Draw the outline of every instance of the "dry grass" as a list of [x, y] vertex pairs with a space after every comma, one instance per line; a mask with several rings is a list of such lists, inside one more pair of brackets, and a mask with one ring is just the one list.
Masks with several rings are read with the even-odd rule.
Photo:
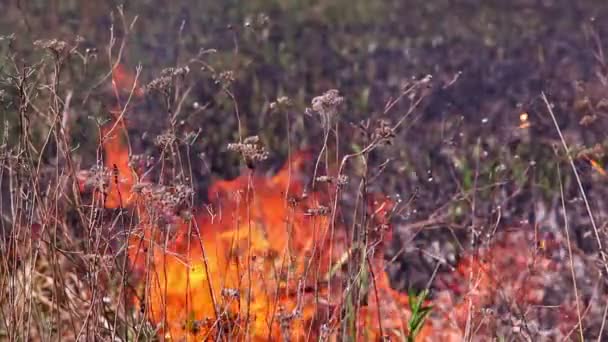
[[[466, 131], [461, 119], [443, 118], [439, 124], [423, 117], [434, 95], [459, 87], [460, 72], [447, 81], [429, 76], [408, 79], [395, 88], [371, 114], [353, 115], [355, 95], [326, 87], [321, 94], [265, 94], [264, 120], [258, 120], [242, 84], [250, 52], [239, 45], [239, 28], [261, 44], [268, 36], [272, 20], [261, 14], [235, 28], [233, 45], [218, 50], [206, 48], [190, 55], [181, 49], [175, 66], [160, 70], [128, 69], [125, 56], [140, 20], [118, 8], [113, 13], [109, 39], [96, 50], [79, 37], [24, 42], [15, 34], [2, 37], [2, 86], [0, 96], [4, 111], [0, 157], [0, 339], [12, 341], [53, 340], [103, 341], [162, 340], [177, 327], [194, 337], [207, 330], [216, 341], [256, 335], [258, 300], [251, 295], [263, 281], [277, 286], [269, 305], [266, 338], [331, 340], [406, 339], [418, 317], [412, 317], [405, 288], [413, 284], [408, 271], [420, 262], [432, 270], [416, 272], [433, 308], [417, 337], [432, 340], [603, 340], [606, 312], [605, 214], [596, 191], [605, 180], [602, 143], [588, 149], [560, 127], [560, 116], [543, 93], [544, 112], [519, 112], [512, 127], [516, 148], [497, 134]], [[201, 253], [205, 271], [215, 270], [205, 230], [218, 226], [241, 229], [247, 238], [235, 237], [229, 249], [246, 267], [237, 269], [234, 283], [217, 291], [208, 279], [210, 321], [193, 311], [189, 317], [169, 323], [173, 277], [158, 271], [175, 259], [193, 268], [192, 252]], [[431, 157], [407, 144], [409, 133], [424, 143], [433, 139], [412, 132], [423, 125], [440, 127], [434, 131], [446, 140]], [[224, 165], [208, 155], [225, 155], [243, 170], [235, 183], [213, 179], [210, 168]], [[313, 153], [305, 173], [288, 162], [284, 180], [271, 171], [279, 159], [291, 159], [304, 147]], [[293, 217], [300, 215], [322, 227], [320, 236], [297, 235]], [[587, 96], [583, 126], [602, 119], [601, 102]], [[277, 199], [281, 225], [269, 218], [261, 224], [256, 216]], [[195, 282], [187, 270], [184, 306], [189, 308], [206, 295], [187, 293]], [[557, 138], [534, 141], [546, 118], [558, 130]], [[604, 66], [600, 35], [590, 30], [597, 64]], [[155, 120], [159, 133], [143, 137], [138, 123]], [[132, 257], [133, 239], [142, 243], [145, 264]], [[282, 233], [287, 234], [284, 250], [273, 249]], [[221, 113], [209, 118], [201, 125], [200, 117], [210, 109]], [[383, 206], [382, 191], [392, 196], [390, 210]], [[201, 87], [210, 92], [206, 102], [200, 102]], [[533, 208], [521, 213], [520, 200]], [[161, 314], [149, 307], [161, 302]], [[183, 43], [184, 23], [177, 32]], [[294, 246], [312, 241], [308, 249]], [[538, 216], [527, 223], [529, 212]], [[165, 263], [154, 264], [160, 254]], [[110, 142], [124, 137], [119, 146]]]

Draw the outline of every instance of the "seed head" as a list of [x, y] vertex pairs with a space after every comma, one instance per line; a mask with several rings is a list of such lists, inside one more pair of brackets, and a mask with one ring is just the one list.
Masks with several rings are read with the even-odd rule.
[[339, 108], [343, 103], [344, 99], [339, 93], [338, 89], [331, 89], [322, 95], [314, 98], [311, 103], [312, 110], [320, 115], [323, 127], [328, 127], [332, 122], [333, 118], [337, 115]]
[[242, 143], [232, 143], [228, 144], [227, 149], [231, 151], [239, 152], [244, 159], [248, 167], [252, 169], [254, 168], [256, 163], [265, 160], [269, 157], [269, 153], [265, 149], [260, 140], [258, 136], [252, 136], [244, 139]]

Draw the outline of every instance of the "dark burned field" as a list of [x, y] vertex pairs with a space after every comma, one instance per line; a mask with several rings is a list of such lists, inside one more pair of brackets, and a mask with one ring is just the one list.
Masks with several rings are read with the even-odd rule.
[[[206, 229], [229, 229], [230, 224], [214, 222], [222, 205], [242, 221], [240, 202], [227, 196], [245, 189], [248, 206], [261, 200], [270, 211], [251, 209], [265, 225], [292, 220], [295, 227], [308, 227], [311, 215], [335, 232], [336, 251], [315, 252], [323, 242], [312, 232], [278, 232], [250, 244], [276, 259], [282, 245], [298, 249], [295, 258], [329, 260], [328, 279], [335, 277], [337, 295], [332, 280], [316, 278], [308, 284], [309, 271], [295, 271], [290, 284], [297, 300], [287, 296], [286, 308], [293, 304], [298, 315], [272, 314], [266, 338], [324, 338], [395, 339], [415, 334], [429, 340], [604, 340], [608, 305], [606, 252], [608, 219], [608, 155], [608, 2], [585, 0], [434, 0], [373, 0], [127, 1], [30, 1], [0, 0], [0, 99], [2, 118], [0, 156], [0, 340], [103, 340], [172, 339], [199, 337], [206, 328], [217, 341], [252, 336], [250, 314], [226, 304], [229, 319], [215, 312], [209, 329], [200, 313], [217, 310], [217, 302], [199, 308], [189, 296], [185, 317], [149, 309], [174, 297], [158, 292], [171, 287], [131, 273], [155, 273], [127, 251], [133, 244], [130, 232], [142, 229], [138, 242], [156, 239], [151, 231], [161, 229], [164, 243], [182, 254], [193, 232], [169, 233], [188, 212]], [[428, 288], [428, 304], [434, 307], [418, 333], [408, 288], [417, 294]], [[151, 185], [165, 211], [157, 217], [139, 203]], [[288, 158], [308, 154], [298, 177], [283, 178]], [[100, 143], [100, 136], [110, 135], [108, 125], [127, 133], [126, 144]], [[102, 174], [105, 197], [83, 185]], [[244, 299], [241, 282], [233, 289], [221, 288], [222, 297]], [[312, 251], [290, 245], [293, 236], [317, 246]], [[310, 312], [304, 299], [307, 285], [316, 300]], [[392, 207], [386, 221], [380, 202]], [[319, 298], [330, 298], [320, 310]], [[189, 290], [175, 285], [187, 298]], [[167, 272], [160, 280], [174, 281]]]

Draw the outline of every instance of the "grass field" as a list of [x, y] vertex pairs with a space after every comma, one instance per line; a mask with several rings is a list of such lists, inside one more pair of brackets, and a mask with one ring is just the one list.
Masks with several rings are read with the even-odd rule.
[[0, 3], [0, 111], [0, 341], [306, 340], [505, 341], [604, 340], [608, 308], [606, 246], [608, 63], [606, 55], [608, 4], [603, 1], [344, 0], [158, 1], [4, 1]]

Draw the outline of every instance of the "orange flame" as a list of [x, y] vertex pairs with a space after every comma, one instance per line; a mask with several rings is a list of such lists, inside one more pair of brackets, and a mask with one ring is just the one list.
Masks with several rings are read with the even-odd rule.
[[[172, 242], [163, 244], [160, 234], [152, 234], [163, 229], [155, 224], [151, 208], [142, 203], [138, 204], [140, 217], [146, 217], [143, 223], [143, 239], [135, 236], [129, 244], [129, 256], [134, 266], [147, 271], [145, 304], [151, 321], [164, 324], [163, 334], [171, 339], [194, 338], [251, 338], [255, 340], [277, 339], [288, 332], [291, 338], [303, 339], [310, 329], [316, 310], [315, 298], [311, 291], [318, 283], [318, 275], [327, 270], [328, 261], [319, 248], [328, 226], [328, 217], [308, 215], [308, 209], [315, 207], [317, 200], [311, 197], [299, 200], [289, 196], [302, 190], [301, 184], [289, 182], [289, 173], [283, 171], [272, 178], [244, 175], [233, 181], [217, 182], [209, 191], [217, 207], [217, 214], [203, 213], [190, 220], [178, 219], [170, 229], [177, 233]], [[297, 156], [290, 164], [297, 166], [302, 160]], [[323, 291], [316, 291], [316, 297], [323, 296]], [[285, 193], [288, 184], [290, 192]]]
[[[331, 336], [340, 312], [341, 301], [345, 290], [339, 279], [327, 276], [341, 257], [348, 253], [340, 231], [345, 229], [336, 226], [328, 208], [334, 188], [328, 185], [323, 190], [304, 195], [302, 166], [310, 159], [306, 153], [297, 154], [274, 177], [264, 177], [250, 172], [230, 181], [217, 181], [209, 187], [210, 205], [197, 212], [180, 211], [170, 205], [179, 190], [141, 182], [129, 163], [129, 151], [117, 133], [127, 131], [121, 119], [103, 128], [105, 164], [115, 172], [106, 192], [104, 205], [108, 208], [129, 207], [137, 213], [140, 224], [128, 234], [128, 257], [133, 270], [138, 274], [141, 293], [134, 301], [150, 322], [158, 326], [161, 337], [168, 340], [246, 340], [260, 341], [290, 339], [301, 340], [317, 339], [323, 335]], [[501, 257], [519, 250], [516, 237], [508, 238], [483, 254], [466, 257], [455, 273], [464, 283], [473, 284], [463, 300], [457, 301], [445, 293], [439, 293], [435, 301], [440, 319], [434, 319], [424, 326], [415, 340], [460, 341], [473, 308], [480, 308], [490, 303], [500, 283], [513, 285], [518, 303], [539, 303], [539, 292], [521, 292], [531, 288], [530, 283], [521, 281], [518, 272], [534, 254], [515, 254], [513, 260], [500, 263]], [[369, 235], [373, 252], [369, 262], [372, 280], [366, 303], [357, 312], [358, 337], [362, 340], [400, 339], [407, 333], [410, 314], [407, 295], [392, 289], [385, 268], [384, 249], [391, 236], [388, 217], [393, 205], [390, 200], [375, 195], [370, 202], [368, 210], [377, 226]], [[549, 259], [538, 257], [539, 269], [549, 269]], [[506, 273], [507, 269], [516, 269], [515, 273]], [[478, 323], [478, 314], [471, 318]]]
[[583, 157], [588, 160], [593, 169], [601, 175], [603, 176], [607, 176], [608, 174], [608, 173], [600, 163], [594, 159], [586, 155]]
[[114, 124], [110, 123], [102, 128], [102, 134], [104, 154], [104, 162], [111, 170], [111, 176], [105, 200], [105, 208], [116, 208], [129, 206], [132, 198], [132, 194], [131, 190], [135, 180], [135, 174], [129, 164], [129, 153], [123, 146], [122, 140], [125, 137], [118, 133], [126, 130], [122, 120]]
[[[122, 182], [109, 187], [105, 207], [128, 206], [136, 210], [140, 225], [129, 233], [128, 256], [134, 271], [140, 274], [141, 295], [134, 300], [150, 322], [157, 324], [161, 336], [168, 340], [248, 340], [259, 341], [288, 339], [303, 340], [317, 339], [322, 333], [322, 322], [330, 330], [335, 328], [345, 287], [333, 279], [326, 279], [331, 267], [347, 252], [339, 237], [330, 240], [333, 225], [330, 216], [318, 214], [322, 204], [328, 202], [332, 188], [303, 197], [302, 166], [309, 158], [304, 154], [297, 154], [282, 171], [269, 178], [250, 173], [242, 175], [234, 180], [215, 182], [209, 189], [210, 206], [195, 214], [170, 212], [166, 210], [166, 201], [153, 184], [143, 183], [135, 185], [135, 173], [128, 165], [128, 150], [119, 139], [107, 139], [104, 143], [106, 162], [116, 164], [117, 176]], [[522, 280], [520, 273], [532, 259], [539, 270], [550, 270], [551, 261], [533, 251], [521, 253], [521, 234], [507, 234], [483, 253], [465, 257], [453, 275], [466, 289], [454, 290], [466, 295], [458, 301], [449, 293], [441, 292], [433, 302], [435, 318], [425, 324], [417, 337], [416, 341], [461, 341], [468, 323], [485, 328], [479, 309], [491, 305], [499, 289], [511, 291], [509, 296], [522, 305], [539, 304], [542, 296], [542, 284], [535, 278]], [[357, 316], [358, 337], [363, 340], [401, 339], [406, 334], [411, 316], [407, 295], [392, 289], [385, 268], [384, 249], [392, 234], [387, 220], [393, 204], [389, 200], [376, 196], [372, 200], [368, 209], [377, 225], [368, 238], [374, 251], [370, 258], [372, 284], [367, 296], [367, 304], [360, 307]]]
[[121, 92], [119, 91], [130, 93], [133, 89], [133, 93], [136, 97], [140, 97], [144, 95], [144, 90], [137, 82], [137, 78], [122, 64], [117, 64], [112, 71], [112, 87], [116, 93]]
[[[270, 178], [247, 173], [231, 181], [217, 181], [209, 188], [213, 208], [194, 215], [190, 218], [166, 212], [152, 184], [139, 184], [134, 192], [134, 172], [128, 165], [128, 149], [111, 134], [104, 144], [106, 162], [116, 165], [116, 178], [123, 181], [110, 186], [104, 206], [111, 208], [121, 205], [134, 205], [140, 220], [139, 228], [131, 233], [128, 244], [128, 254], [133, 268], [143, 275], [143, 296], [136, 301], [145, 311], [150, 321], [160, 325], [162, 335], [170, 340], [245, 338], [256, 340], [291, 338], [298, 340], [315, 338], [320, 330], [319, 321], [327, 321], [339, 304], [331, 301], [341, 297], [329, 294], [331, 279], [326, 279], [331, 264], [345, 249], [337, 247], [336, 241], [330, 241], [331, 220], [322, 204], [328, 202], [330, 191], [302, 196], [303, 190], [301, 168], [309, 158], [305, 153], [296, 154], [285, 169]], [[393, 204], [385, 199], [377, 199], [369, 207], [382, 233], [376, 236], [379, 244], [387, 232], [387, 214]], [[398, 292], [392, 290], [384, 272], [382, 246], [374, 257], [379, 275], [376, 287], [380, 292], [398, 296]], [[408, 300], [404, 297], [399, 300], [402, 305]], [[329, 244], [335, 247], [330, 256]], [[334, 291], [342, 290], [338, 285]]]
[[252, 175], [244, 175], [232, 181], [219, 181], [209, 188], [209, 196], [216, 208], [213, 212], [208, 211], [186, 218], [167, 212], [155, 186], [150, 184], [138, 184], [134, 191], [135, 174], [128, 164], [129, 152], [114, 132], [123, 126], [119, 123], [104, 129], [106, 139], [103, 144], [106, 164], [112, 166], [115, 173], [106, 193], [105, 206], [109, 208], [132, 206], [136, 209], [140, 222], [138, 229], [131, 232], [128, 244], [130, 261], [135, 270], [144, 274], [144, 296], [137, 304], [144, 307], [150, 321], [161, 325], [161, 334], [170, 339], [223, 337], [236, 338], [250, 337], [256, 340], [277, 339], [287, 334], [292, 338], [301, 339], [311, 334], [313, 321], [319, 307], [326, 307], [330, 305], [325, 288], [319, 287], [321, 276], [327, 272], [330, 262], [329, 254], [322, 248], [328, 236], [329, 217], [313, 214], [323, 199], [318, 195], [298, 198], [296, 194], [303, 193], [302, 183], [298, 181], [298, 171], [308, 157], [299, 154], [289, 162], [290, 167], [269, 178]]

